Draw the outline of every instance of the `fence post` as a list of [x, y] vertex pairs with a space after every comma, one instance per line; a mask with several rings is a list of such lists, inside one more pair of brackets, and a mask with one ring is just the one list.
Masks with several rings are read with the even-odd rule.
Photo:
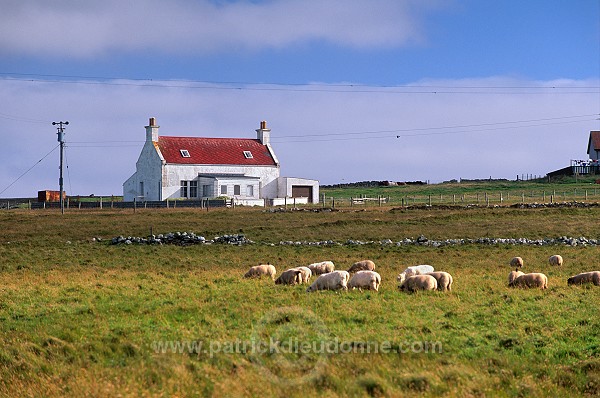
[[331, 197], [332, 205], [332, 209], [335, 209], [335, 201], [334, 197]]
[[541, 202], [545, 203], [546, 199], [545, 189], [543, 192], [543, 201]]
[[456, 204], [456, 196], [457, 195], [453, 194], [453, 204]]
[[104, 208], [103, 207], [103, 203], [102, 196], [100, 196], [100, 209]]
[[588, 192], [586, 188], [585, 193], [585, 199], [587, 202], [588, 198]]
[[136, 208], [137, 204], [136, 197], [134, 197], [133, 200], [133, 205], [134, 213], [136, 212]]
[[431, 193], [428, 198], [428, 201], [430, 207], [432, 204], [431, 195]]
[[522, 203], [526, 202], [525, 201], [525, 195], [523, 191], [522, 193]]
[[500, 192], [500, 202], [502, 205], [503, 201], [503, 194], [504, 193]]

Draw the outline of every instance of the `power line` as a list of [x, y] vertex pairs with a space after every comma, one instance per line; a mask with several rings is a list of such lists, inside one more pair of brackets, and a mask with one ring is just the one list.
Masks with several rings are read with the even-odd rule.
[[0, 196], [2, 194], [18, 181], [30, 171], [38, 164], [41, 162], [48, 156], [57, 149], [60, 145], [59, 143], [57, 146], [56, 146], [49, 152], [45, 155], [32, 166], [26, 171], [22, 174], [10, 184], [3, 190], [0, 192]]
[[[114, 86], [128, 86], [158, 88], [170, 88], [216, 90], [267, 91], [313, 92], [358, 94], [363, 93], [390, 94], [428, 94], [432, 95], [441, 94], [505, 94], [518, 95], [546, 94], [550, 91], [554, 94], [595, 94], [600, 86], [460, 86], [412, 85], [378, 85], [346, 84], [335, 83], [331, 84], [321, 83], [285, 83], [237, 82], [204, 81], [196, 80], [150, 79], [112, 78], [99, 78], [80, 76], [42, 75], [7, 73], [0, 72], [0, 75], [9, 75], [6, 79], [14, 81], [62, 84], [103, 85]], [[9, 76], [32, 76], [53, 77], [53, 79], [25, 78], [16, 78]], [[76, 78], [81, 80], [63, 80], [69, 78]], [[181, 84], [171, 84], [177, 81]]]

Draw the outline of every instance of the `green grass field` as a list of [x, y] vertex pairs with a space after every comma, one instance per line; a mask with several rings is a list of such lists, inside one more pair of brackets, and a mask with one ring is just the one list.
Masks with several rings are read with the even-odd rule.
[[[598, 270], [599, 247], [472, 245], [442, 248], [384, 245], [344, 246], [280, 246], [278, 241], [365, 240], [399, 239], [424, 235], [431, 239], [476, 237], [537, 238], [568, 236], [598, 238], [599, 208], [525, 209], [502, 208], [403, 210], [387, 207], [362, 210], [348, 208], [335, 212], [276, 212], [241, 208], [204, 211], [190, 209], [69, 211], [0, 211], [0, 395], [9, 397], [202, 396], [286, 396], [290, 397], [387, 396], [510, 397], [591, 396], [600, 394], [600, 286], [567, 287], [566, 278], [581, 271]], [[249, 266], [269, 261], [280, 270], [323, 260], [333, 260], [337, 269], [347, 269], [355, 260], [373, 259], [383, 280], [380, 292], [305, 292], [305, 286], [279, 286], [268, 280], [248, 280], [241, 278]], [[145, 236], [152, 232], [190, 231], [208, 237], [242, 233], [257, 243], [245, 246], [209, 245], [177, 246], [109, 245], [110, 238], [120, 235]], [[396, 288], [395, 278], [406, 266], [425, 263], [454, 275], [453, 292], [403, 293]], [[525, 258], [525, 271], [546, 273], [550, 281], [547, 291], [508, 289], [509, 259], [517, 255]], [[566, 259], [561, 269], [547, 265], [548, 256], [559, 253]]]

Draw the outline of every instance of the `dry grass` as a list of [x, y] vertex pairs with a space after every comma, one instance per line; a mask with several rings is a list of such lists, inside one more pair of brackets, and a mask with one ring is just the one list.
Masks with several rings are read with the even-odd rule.
[[[599, 247], [560, 247], [472, 246], [438, 248], [381, 246], [292, 247], [264, 244], [288, 240], [398, 239], [423, 235], [436, 239], [480, 236], [541, 238], [565, 235], [597, 237], [592, 220], [599, 218], [596, 209], [397, 211], [382, 209], [368, 211], [268, 213], [257, 209], [220, 210], [208, 212], [174, 209], [147, 211], [57, 212], [0, 212], [0, 228], [6, 232], [0, 241], [0, 395], [5, 396], [300, 396], [582, 396], [600, 393], [600, 322], [597, 316], [600, 287], [567, 287], [566, 277], [597, 266]], [[341, 269], [362, 258], [374, 259], [383, 281], [380, 292], [320, 292], [308, 295], [302, 286], [283, 287], [266, 280], [242, 280], [241, 275], [258, 261], [270, 261], [280, 269], [330, 258]], [[298, 354], [270, 355], [243, 350], [225, 352], [226, 344], [248, 341], [263, 334], [311, 341], [326, 340], [359, 347], [366, 342], [389, 342], [394, 350], [402, 348], [405, 342], [441, 342], [444, 352]], [[193, 231], [207, 237], [242, 232], [258, 243], [250, 246], [111, 246], [106, 241], [92, 242], [92, 237], [110, 238], [119, 235], [148, 235], [151, 226], [154, 232]], [[452, 293], [404, 294], [395, 288], [395, 276], [406, 266], [425, 262], [452, 273], [455, 281]], [[507, 289], [508, 260], [517, 254], [525, 258], [525, 269], [547, 273], [550, 287], [547, 291]], [[191, 341], [219, 345], [220, 352], [162, 353], [155, 350], [158, 341]], [[562, 268], [550, 268], [546, 258], [559, 252], [566, 260]]]

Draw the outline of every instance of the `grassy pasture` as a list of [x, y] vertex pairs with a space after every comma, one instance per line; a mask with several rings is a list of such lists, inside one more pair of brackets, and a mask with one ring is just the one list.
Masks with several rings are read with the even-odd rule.
[[[126, 211], [25, 211], [0, 211], [0, 396], [182, 396], [326, 396], [507, 396], [587, 396], [600, 394], [600, 288], [594, 286], [568, 287], [565, 280], [575, 273], [598, 269], [599, 247], [464, 246], [436, 248], [369, 245], [320, 247], [276, 245], [279, 241], [364, 240], [398, 239], [423, 235], [433, 239], [472, 237], [539, 238], [568, 235], [598, 238], [597, 225], [600, 209], [514, 209], [396, 210], [380, 208], [361, 211], [268, 213], [261, 210], [240, 208], [209, 211], [174, 209]], [[278, 286], [267, 280], [244, 280], [241, 276], [250, 265], [270, 261], [279, 270], [330, 258], [340, 270], [365, 257], [374, 260], [384, 282], [379, 292], [319, 292], [308, 295], [302, 286]], [[153, 232], [192, 231], [208, 237], [239, 232], [258, 243], [248, 246], [111, 246], [106, 240], [119, 235], [144, 236]], [[455, 276], [452, 293], [405, 294], [396, 289], [395, 276], [407, 266], [426, 262]], [[550, 278], [548, 291], [507, 289], [508, 260], [517, 254], [524, 258], [526, 271], [544, 272]], [[284, 351], [258, 352], [243, 344], [253, 341], [267, 342], [271, 339], [311, 344], [328, 343], [328, 350]], [[547, 257], [558, 252], [566, 261], [561, 269], [548, 266]], [[187, 343], [202, 344], [202, 348], [189, 352]], [[435, 349], [425, 353], [428, 342]], [[380, 351], [366, 353], [366, 347]]]

